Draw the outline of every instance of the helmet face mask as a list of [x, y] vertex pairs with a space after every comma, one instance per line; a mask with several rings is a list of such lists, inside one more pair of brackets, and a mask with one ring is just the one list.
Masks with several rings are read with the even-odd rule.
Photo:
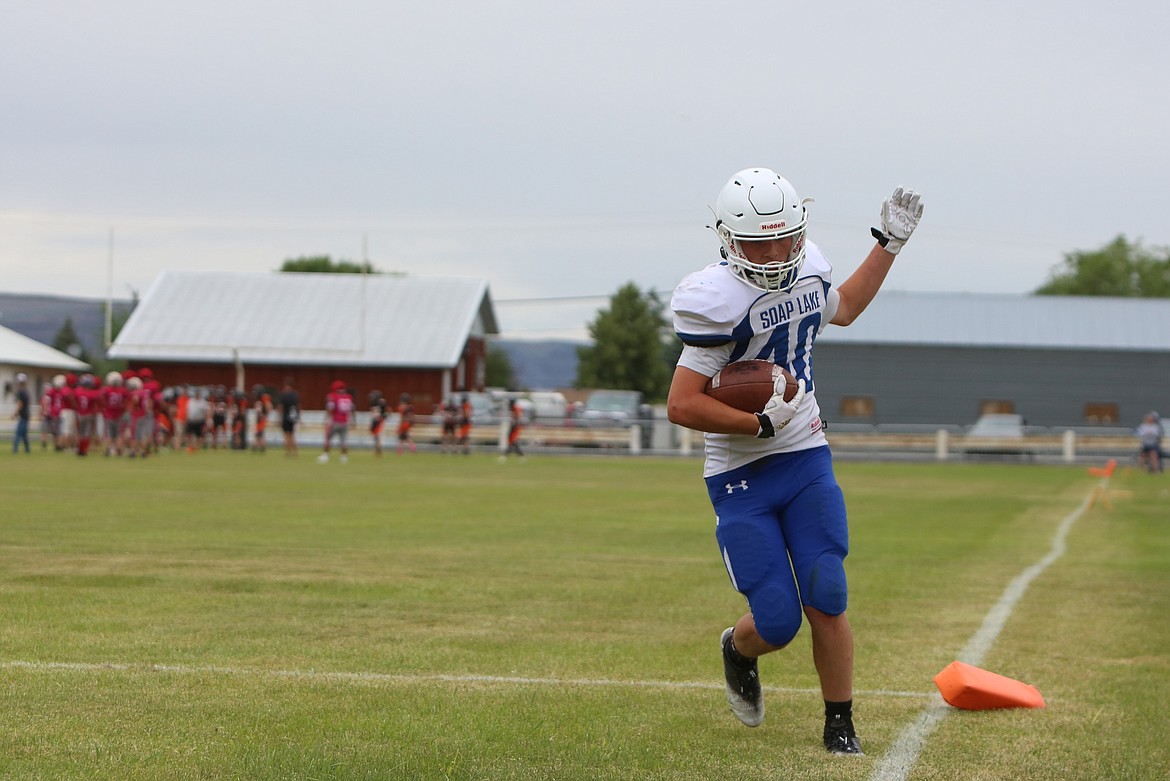
[[[807, 204], [812, 202], [811, 198], [801, 199], [788, 181], [766, 167], [741, 170], [732, 177], [720, 192], [715, 208], [716, 222], [715, 229], [722, 243], [721, 254], [729, 262], [732, 271], [752, 286], [767, 291], [788, 291], [796, 284], [805, 256], [805, 234], [808, 218]], [[778, 262], [762, 263], [752, 262], [744, 250], [743, 242], [787, 239], [793, 238], [787, 257]]]

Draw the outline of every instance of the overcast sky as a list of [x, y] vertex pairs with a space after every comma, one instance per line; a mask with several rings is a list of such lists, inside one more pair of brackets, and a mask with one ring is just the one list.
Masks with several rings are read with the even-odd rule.
[[0, 0], [0, 290], [102, 298], [144, 294], [163, 269], [275, 271], [287, 257], [321, 254], [370, 262], [379, 270], [488, 279], [505, 337], [577, 337], [610, 295], [627, 282], [663, 292], [716, 256], [708, 208], [730, 174], [749, 166], [770, 166], [815, 200], [809, 236], [825, 250], [841, 282], [867, 252], [881, 200], [898, 184], [923, 192], [925, 219], [886, 283], [891, 290], [1027, 293], [1042, 284], [1068, 251], [1098, 248], [1120, 233], [1154, 247], [1170, 244], [1170, 81], [1170, 5], [1153, 2], [774, 2], [459, 2], [133, 1], [77, 2]]

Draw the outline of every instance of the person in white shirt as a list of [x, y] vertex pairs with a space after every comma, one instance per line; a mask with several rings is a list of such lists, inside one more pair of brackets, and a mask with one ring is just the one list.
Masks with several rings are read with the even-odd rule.
[[1145, 415], [1141, 424], [1136, 428], [1135, 432], [1140, 442], [1141, 448], [1139, 456], [1139, 462], [1145, 465], [1148, 471], [1152, 473], [1161, 473], [1163, 469], [1161, 444], [1163, 431], [1157, 414], [1152, 412]]

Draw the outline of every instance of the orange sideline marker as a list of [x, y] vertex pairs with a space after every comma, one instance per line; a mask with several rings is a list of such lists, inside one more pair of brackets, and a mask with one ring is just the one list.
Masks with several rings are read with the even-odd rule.
[[955, 707], [968, 710], [979, 710], [1016, 707], [1039, 708], [1047, 706], [1036, 687], [955, 660], [933, 679], [945, 701]]
[[1087, 471], [1089, 475], [1106, 478], [1111, 477], [1117, 465], [1117, 458], [1110, 458], [1106, 463], [1104, 467], [1089, 467]]

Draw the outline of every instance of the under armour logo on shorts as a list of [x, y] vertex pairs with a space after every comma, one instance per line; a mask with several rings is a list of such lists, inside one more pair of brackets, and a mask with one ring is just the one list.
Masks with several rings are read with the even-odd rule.
[[730, 483], [726, 483], [725, 487], [728, 494], [732, 494], [737, 489], [748, 490], [748, 483], [746, 480], [741, 480], [738, 485]]

